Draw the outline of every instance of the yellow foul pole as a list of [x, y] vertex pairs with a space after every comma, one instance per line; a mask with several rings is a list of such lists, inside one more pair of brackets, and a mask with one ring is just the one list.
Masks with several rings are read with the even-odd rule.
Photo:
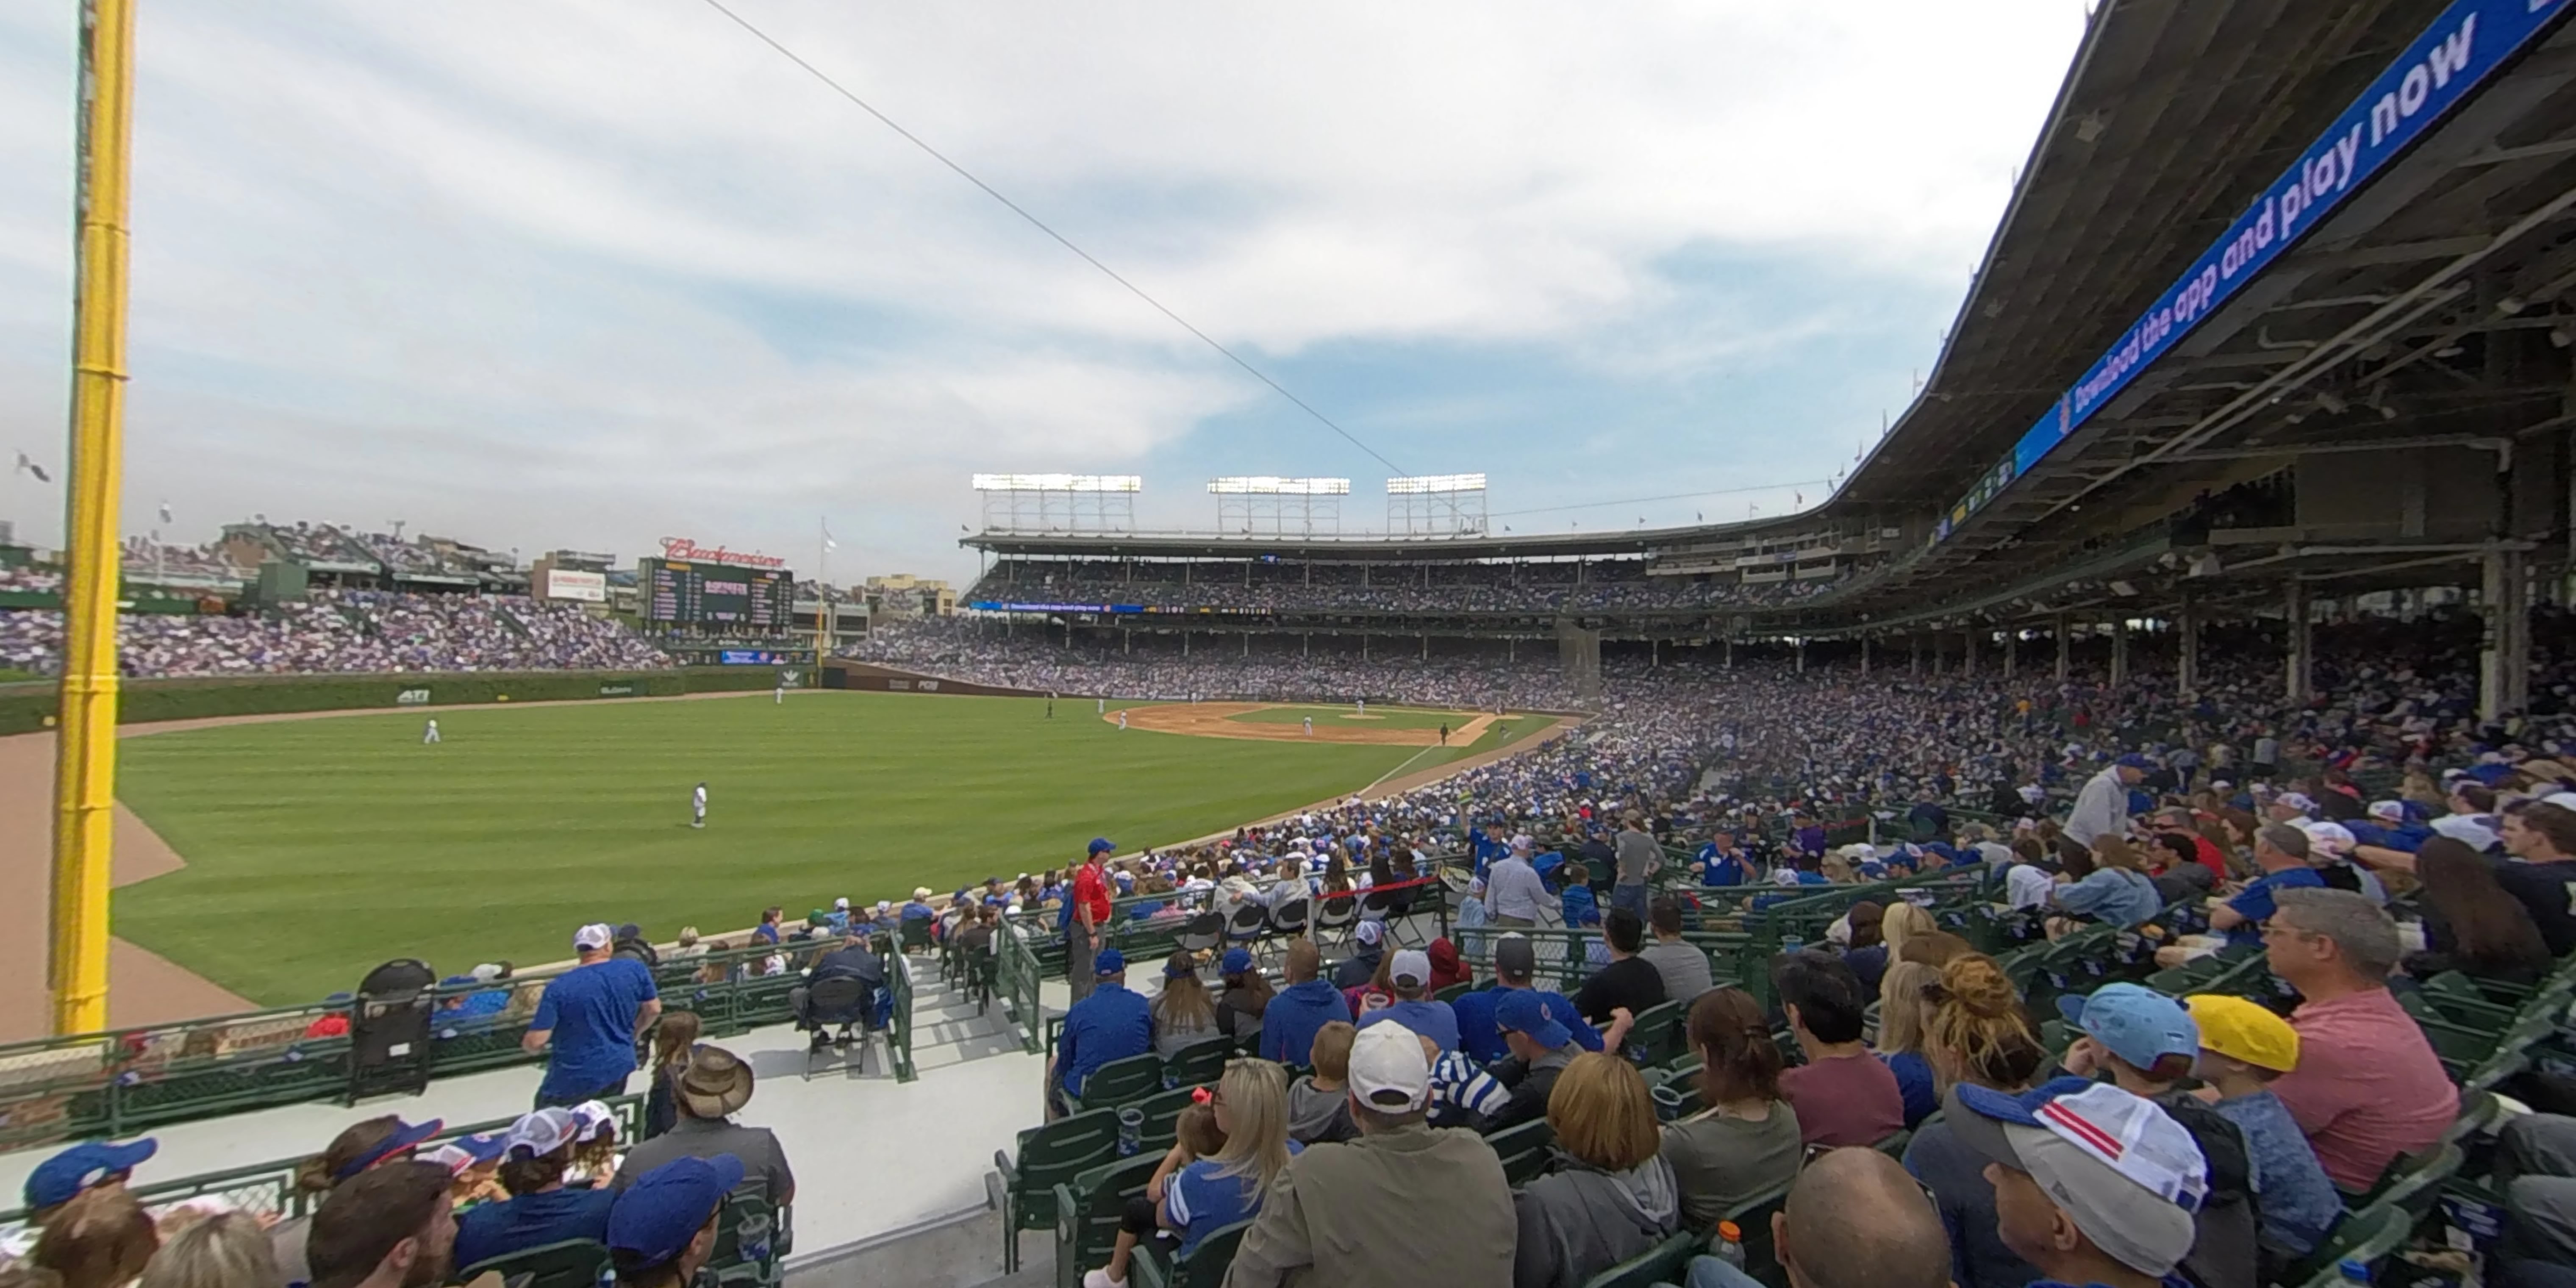
[[78, 158], [78, 257], [67, 545], [66, 635], [57, 766], [48, 981], [54, 1032], [65, 1035], [107, 1028], [109, 912], [118, 693], [116, 603], [119, 590], [118, 531], [126, 329], [134, 0], [84, 0]]

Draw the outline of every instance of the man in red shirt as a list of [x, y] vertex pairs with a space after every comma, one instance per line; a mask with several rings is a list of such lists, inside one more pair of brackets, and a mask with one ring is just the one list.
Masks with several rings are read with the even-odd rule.
[[2303, 999], [2289, 1020], [2300, 1039], [2299, 1067], [2270, 1086], [2307, 1136], [2329, 1178], [2349, 1193], [2368, 1190], [2395, 1157], [2431, 1147], [2458, 1115], [2458, 1092], [2421, 1030], [2390, 993], [2385, 981], [2402, 953], [2395, 925], [2388, 915], [2363, 895], [2339, 889], [2294, 888], [2280, 891], [2263, 934], [2270, 970], [2297, 989]]
[[1076, 873], [1070, 893], [1066, 930], [1068, 983], [1077, 1002], [1093, 991], [1093, 960], [1101, 944], [1101, 931], [1111, 916], [1111, 901], [1105, 868], [1106, 857], [1114, 852], [1114, 844], [1103, 837], [1090, 841], [1086, 862]]

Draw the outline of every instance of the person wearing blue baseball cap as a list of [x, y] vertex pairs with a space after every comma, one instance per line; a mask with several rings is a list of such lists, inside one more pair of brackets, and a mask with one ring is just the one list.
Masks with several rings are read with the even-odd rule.
[[2195, 1210], [2196, 1237], [2192, 1253], [2192, 1277], [2207, 1288], [2252, 1288], [2259, 1250], [2259, 1226], [2254, 1212], [2252, 1160], [2241, 1128], [2209, 1104], [2178, 1088], [2197, 1062], [2201, 1038], [2197, 1024], [2183, 1003], [2135, 983], [2112, 983], [2087, 996], [2064, 995], [2057, 1000], [2060, 1014], [2081, 1033], [2060, 1062], [2070, 1076], [2101, 1078], [2158, 1106], [2190, 1135], [2205, 1165], [2205, 1199]]
[[550, 1106], [522, 1116], [503, 1136], [499, 1181], [511, 1196], [507, 1201], [477, 1205], [460, 1218], [454, 1256], [458, 1267], [469, 1269], [486, 1260], [553, 1243], [574, 1239], [601, 1241], [605, 1235], [614, 1196], [608, 1189], [568, 1189], [566, 1181], [581, 1124], [571, 1109]]
[[1224, 986], [1215, 1003], [1218, 1032], [1234, 1041], [1238, 1047], [1247, 1050], [1258, 1050], [1268, 1007], [1276, 992], [1248, 949], [1237, 947], [1228, 950], [1219, 961], [1219, 975]]
[[[1458, 1096], [1461, 1106], [1468, 1111], [1477, 1130], [1485, 1135], [1544, 1117], [1558, 1077], [1584, 1051], [1566, 1025], [1558, 1021], [1535, 991], [1513, 989], [1495, 1002], [1494, 1019], [1511, 1054], [1471, 1080]], [[1614, 1031], [1624, 1036], [1628, 1016], [1621, 1011]]]
[[652, 970], [642, 962], [613, 953], [614, 935], [607, 925], [594, 923], [581, 927], [573, 937], [580, 965], [548, 981], [521, 1044], [527, 1053], [547, 1052], [547, 1070], [536, 1094], [535, 1107], [564, 1106], [622, 1095], [635, 1066], [638, 1035], [649, 1030], [662, 1009]]
[[617, 1194], [608, 1219], [606, 1237], [619, 1288], [678, 1288], [691, 1282], [711, 1256], [717, 1237], [718, 1217], [730, 1193], [745, 1180], [745, 1165], [731, 1154], [709, 1158], [683, 1157], [653, 1168]]
[[59, 1207], [87, 1190], [124, 1185], [130, 1178], [134, 1168], [154, 1157], [158, 1143], [148, 1136], [121, 1145], [104, 1141], [90, 1141], [73, 1145], [42, 1161], [29, 1174], [22, 1189], [30, 1226], [39, 1226]]
[[1103, 948], [1093, 957], [1093, 990], [1068, 1008], [1059, 1036], [1056, 1056], [1048, 1068], [1049, 1114], [1071, 1111], [1070, 1098], [1077, 1098], [1088, 1075], [1109, 1062], [1147, 1053], [1153, 1049], [1153, 1023], [1149, 1001], [1125, 987], [1126, 964], [1117, 948]]

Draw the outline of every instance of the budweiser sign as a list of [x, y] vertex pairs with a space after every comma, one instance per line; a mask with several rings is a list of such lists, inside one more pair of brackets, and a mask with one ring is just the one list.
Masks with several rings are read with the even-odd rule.
[[661, 540], [663, 555], [666, 560], [713, 563], [742, 567], [772, 569], [783, 568], [786, 562], [785, 558], [731, 551], [721, 546], [711, 548], [699, 546], [689, 538], [667, 537]]

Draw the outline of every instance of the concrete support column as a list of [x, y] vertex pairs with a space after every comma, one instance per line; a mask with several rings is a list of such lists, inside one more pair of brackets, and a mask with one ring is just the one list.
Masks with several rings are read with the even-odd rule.
[[1121, 629], [1122, 654], [1132, 655], [1132, 630]]
[[1734, 638], [1730, 635], [1725, 641], [1723, 666], [1729, 670], [1733, 669], [1735, 645]]
[[2128, 634], [2126, 618], [2114, 619], [2113, 626], [2110, 681], [2114, 686], [2124, 683], [2128, 674]]
[[1802, 636], [1795, 641], [1795, 663], [1797, 673], [1803, 675], [1806, 670], [1806, 640]]
[[2198, 616], [2196, 606], [2186, 596], [2181, 602], [2176, 620], [2178, 651], [2177, 676], [2178, 688], [2185, 696], [2196, 695], [2199, 680], [2198, 639]]
[[1972, 627], [1964, 634], [1961, 675], [1972, 678], [1977, 674], [1977, 647], [1980, 628]]
[[2285, 697], [2293, 703], [2306, 704], [2312, 693], [2312, 641], [2309, 620], [2309, 603], [2307, 587], [2293, 579], [2285, 588], [2284, 611], [2287, 630], [2285, 680]]
[[1650, 642], [1650, 668], [1660, 669], [1660, 640], [1658, 639]]
[[2062, 684], [2069, 679], [2071, 667], [2071, 624], [2067, 614], [2060, 613], [2056, 617], [2052, 628], [2056, 646], [2055, 679]]
[[1181, 636], [1182, 648], [1182, 656], [1186, 658], [1189, 654], [1190, 650], [1190, 636], [1188, 632], [1184, 631]]
[[1249, 647], [1250, 635], [1247, 631], [1242, 638], [1242, 656], [1248, 658], [1250, 650]]
[[2018, 627], [2008, 627], [2004, 632], [2002, 638], [2002, 676], [2008, 680], [2015, 677], [2017, 666], [2017, 643]]
[[2491, 549], [2484, 556], [2481, 612], [2485, 638], [2481, 659], [2480, 719], [2494, 722], [2521, 711], [2527, 703], [2529, 660], [2526, 569], [2522, 551]]
[[1861, 676], [1866, 677], [1870, 674], [1871, 660], [1871, 640], [1869, 636], [1865, 635], [1860, 638], [1860, 664], [1859, 668]]
[[1426, 632], [1421, 636], [1420, 649], [1420, 655], [1421, 659], [1427, 661], [1428, 657], [1428, 637]]
[[1919, 676], [1922, 670], [1921, 637], [1915, 634], [1908, 634], [1909, 657], [1908, 662], [1908, 676]]
[[1369, 658], [1369, 643], [1370, 637], [1365, 634], [1361, 636], [1362, 644], [1362, 659], [1365, 663]]

